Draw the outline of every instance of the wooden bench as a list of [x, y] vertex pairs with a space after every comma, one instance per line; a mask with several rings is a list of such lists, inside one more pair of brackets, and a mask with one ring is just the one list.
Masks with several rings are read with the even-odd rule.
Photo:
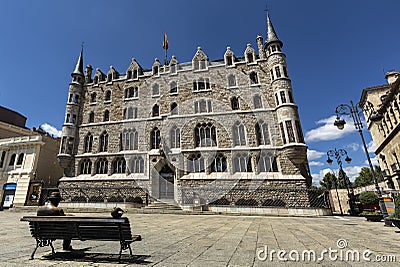
[[64, 239], [79, 240], [83, 241], [88, 240], [113, 241], [120, 241], [119, 261], [121, 259], [122, 251], [129, 249], [131, 257], [132, 255], [132, 250], [130, 246], [132, 242], [141, 240], [141, 235], [132, 235], [130, 224], [128, 218], [88, 217], [62, 216], [24, 216], [21, 221], [29, 221], [31, 235], [36, 239], [36, 246], [29, 259], [33, 259], [36, 251], [39, 247], [50, 246], [54, 255], [55, 251], [52, 242], [57, 239]]

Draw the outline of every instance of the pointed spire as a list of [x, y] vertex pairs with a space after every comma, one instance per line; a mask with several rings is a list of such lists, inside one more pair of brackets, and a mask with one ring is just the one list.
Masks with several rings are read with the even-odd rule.
[[84, 75], [83, 72], [83, 44], [82, 42], [82, 46], [80, 54], [74, 70], [72, 74], [71, 75], [71, 76], [75, 75], [79, 75], [83, 76]]
[[280, 45], [282, 48], [283, 44], [279, 39], [272, 24], [268, 11], [267, 14], [267, 35], [266, 44], [273, 43], [271, 42], [276, 42], [280, 43]]

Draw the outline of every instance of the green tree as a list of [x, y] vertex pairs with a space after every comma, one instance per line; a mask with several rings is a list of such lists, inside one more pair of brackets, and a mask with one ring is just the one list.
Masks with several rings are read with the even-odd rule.
[[[355, 187], [361, 187], [374, 184], [374, 182], [370, 168], [364, 167], [363, 167], [360, 172], [358, 178], [357, 176], [354, 182]], [[374, 171], [375, 176], [378, 182], [384, 181], [383, 173], [382, 172], [380, 167], [379, 166], [375, 166]]]
[[330, 173], [326, 173], [322, 181], [320, 181], [320, 184], [322, 188], [330, 190], [330, 189], [341, 188], [346, 188], [343, 182], [344, 181], [339, 181], [339, 180], [334, 174]]

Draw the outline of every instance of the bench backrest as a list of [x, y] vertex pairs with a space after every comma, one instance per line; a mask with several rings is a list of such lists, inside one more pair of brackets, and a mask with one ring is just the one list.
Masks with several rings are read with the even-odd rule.
[[44, 239], [63, 239], [67, 238], [71, 239], [88, 240], [119, 240], [128, 241], [132, 240], [132, 235], [129, 220], [125, 217], [123, 221], [118, 221], [111, 219], [94, 220], [78, 218], [75, 220], [69, 218], [68, 220], [62, 219], [64, 217], [58, 217], [62, 220], [52, 219], [49, 221], [37, 219], [31, 217], [25, 221], [29, 221], [31, 233], [33, 237], [38, 237]]

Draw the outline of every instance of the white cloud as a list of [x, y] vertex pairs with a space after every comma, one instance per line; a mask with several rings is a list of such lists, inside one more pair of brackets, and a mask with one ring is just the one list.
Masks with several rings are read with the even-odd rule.
[[324, 164], [324, 163], [316, 161], [310, 161], [309, 164], [309, 166], [323, 166]]
[[333, 172], [332, 169], [328, 168], [324, 169], [323, 169], [318, 172], [320, 173], [315, 174], [311, 174], [313, 179], [312, 182], [312, 184], [319, 187], [320, 186], [319, 182], [323, 180], [323, 179], [326, 174], [326, 173]]
[[319, 120], [316, 125], [322, 125], [317, 128], [313, 129], [309, 131], [305, 134], [305, 138], [306, 142], [326, 141], [331, 140], [335, 140], [340, 138], [349, 133], [351, 133], [355, 131], [355, 129], [352, 121], [348, 120], [343, 130], [339, 130], [335, 125], [334, 127], [334, 122], [336, 118], [336, 116], [331, 116], [331, 117], [324, 119]]
[[40, 128], [47, 132], [51, 135], [55, 137], [60, 137], [62, 133], [62, 131], [58, 130], [53, 126], [46, 123], [45, 123], [41, 125], [40, 124]]
[[[380, 166], [378, 161], [376, 157], [372, 157], [374, 158], [371, 158], [372, 165], [375, 166]], [[369, 165], [368, 160], [365, 160], [365, 164], [368, 165]]]
[[308, 149], [307, 152], [307, 156], [309, 160], [313, 160], [318, 159], [327, 154], [325, 152], [315, 151], [317, 150]]
[[371, 140], [367, 145], [367, 149], [369, 153], [374, 153], [376, 151], [376, 147], [373, 141]]
[[352, 143], [347, 145], [346, 144], [345, 148], [353, 150], [355, 152], [359, 150], [360, 146], [360, 144], [356, 143]]

